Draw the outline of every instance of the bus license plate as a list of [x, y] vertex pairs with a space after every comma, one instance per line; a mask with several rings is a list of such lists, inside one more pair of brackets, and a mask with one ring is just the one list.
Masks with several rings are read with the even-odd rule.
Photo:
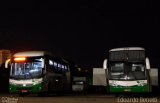
[[22, 93], [27, 93], [29, 91], [27, 90], [21, 90]]

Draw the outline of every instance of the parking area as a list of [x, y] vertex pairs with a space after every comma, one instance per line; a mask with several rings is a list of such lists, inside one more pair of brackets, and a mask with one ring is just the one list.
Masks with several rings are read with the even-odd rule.
[[149, 97], [151, 98], [143, 97], [122, 97], [124, 96], [119, 97], [112, 95], [69, 95], [61, 96], [51, 95], [44, 97], [39, 97], [36, 95], [27, 95], [23, 97], [18, 96], [20, 95], [15, 95], [5, 94], [4, 95], [0, 95], [1, 101], [3, 103], [137, 103], [135, 102], [144, 103], [159, 103], [160, 101], [160, 99], [157, 97]]

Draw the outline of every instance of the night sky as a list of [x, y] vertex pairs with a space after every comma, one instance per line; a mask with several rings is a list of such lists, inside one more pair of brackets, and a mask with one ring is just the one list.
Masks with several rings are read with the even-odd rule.
[[102, 67], [103, 60], [107, 55], [108, 50], [113, 48], [131, 46], [138, 46], [146, 48], [147, 54], [150, 59], [151, 63], [151, 67], [159, 67], [160, 61], [159, 56], [160, 58], [160, 37], [157, 36], [160, 34], [159, 23], [159, 16], [158, 3], [147, 1], [142, 0], [136, 1], [123, 1], [121, 0], [117, 1], [109, 0], [111, 1], [105, 0], [53, 0], [49, 1], [45, 0], [42, 2], [38, 1], [18, 1], [20, 2], [12, 1], [5, 1], [0, 4], [0, 49], [8, 49], [13, 51], [36, 50], [44, 50], [53, 52], [56, 55], [64, 57], [73, 61], [81, 67], [87, 68], [98, 67]]

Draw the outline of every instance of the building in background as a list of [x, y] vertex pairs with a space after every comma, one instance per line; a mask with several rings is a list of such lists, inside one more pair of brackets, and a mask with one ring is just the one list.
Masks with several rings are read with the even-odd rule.
[[11, 58], [11, 51], [9, 50], [4, 49], [0, 50], [0, 67], [4, 64], [6, 60]]
[[10, 59], [11, 57], [11, 51], [9, 50], [4, 49], [0, 50], [0, 80], [2, 83], [0, 86], [0, 91], [3, 92], [8, 92], [8, 88], [9, 82], [8, 83], [9, 75], [9, 70], [5, 68], [5, 64], [6, 60]]

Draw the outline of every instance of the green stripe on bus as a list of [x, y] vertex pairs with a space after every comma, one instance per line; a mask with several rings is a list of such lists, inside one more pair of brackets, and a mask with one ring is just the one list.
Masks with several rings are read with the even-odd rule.
[[145, 86], [132, 86], [128, 87], [122, 86], [110, 86], [109, 90], [110, 90], [111, 93], [118, 93], [125, 92], [138, 93], [142, 93], [149, 92], [148, 89], [149, 91], [148, 85], [143, 85]]

